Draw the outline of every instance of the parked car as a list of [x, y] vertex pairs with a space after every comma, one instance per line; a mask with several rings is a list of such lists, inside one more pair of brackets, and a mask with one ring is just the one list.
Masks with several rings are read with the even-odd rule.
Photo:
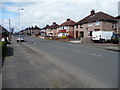
[[111, 42], [115, 44], [118, 44], [119, 43], [120, 35], [120, 34], [113, 34], [111, 38]]
[[16, 38], [17, 42], [24, 42], [24, 38], [21, 36], [19, 36]]
[[111, 41], [111, 37], [113, 34], [113, 32], [111, 31], [93, 31], [92, 34], [92, 40], [95, 42], [104, 42]]

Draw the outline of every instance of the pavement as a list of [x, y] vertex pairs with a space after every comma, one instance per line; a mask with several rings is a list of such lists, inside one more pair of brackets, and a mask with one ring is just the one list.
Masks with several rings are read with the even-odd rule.
[[81, 44], [85, 45], [89, 47], [99, 48], [108, 50], [120, 52], [120, 45], [116, 44], [108, 43], [83, 43], [79, 40], [72, 40], [74, 41], [69, 41], [69, 43], [78, 44], [82, 45]]

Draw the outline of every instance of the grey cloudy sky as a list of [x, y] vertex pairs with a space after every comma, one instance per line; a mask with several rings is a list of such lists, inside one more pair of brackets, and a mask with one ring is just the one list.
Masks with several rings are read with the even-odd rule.
[[21, 29], [23, 29], [30, 26], [34, 25], [38, 25], [41, 29], [42, 28], [47, 24], [51, 25], [54, 21], [55, 22], [59, 24], [63, 23], [68, 18], [69, 18], [77, 22], [82, 19], [86, 16], [89, 15], [91, 10], [93, 9], [97, 12], [102, 11], [109, 14], [113, 16], [117, 16], [118, 14], [118, 1], [120, 0], [38, 0], [29, 0], [29, 3], [28, 0], [3, 0], [1, 4], [0, 5], [0, 9], [1, 7], [2, 11], [0, 14], [1, 18], [0, 19], [2, 22], [0, 22], [0, 24], [4, 25], [4, 27], [8, 28], [8, 20], [11, 19], [11, 27], [15, 28], [15, 31], [19, 31], [18, 18], [18, 8], [24, 8], [24, 11], [21, 11], [20, 14], [21, 15], [20, 19], [21, 25]]

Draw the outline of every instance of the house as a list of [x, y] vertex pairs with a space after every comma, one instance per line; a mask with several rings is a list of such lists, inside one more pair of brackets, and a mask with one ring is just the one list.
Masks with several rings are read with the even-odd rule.
[[117, 34], [120, 34], [120, 15], [116, 17], [117, 23]]
[[36, 24], [34, 28], [32, 25], [31, 30], [31, 34], [36, 35], [40, 34], [41, 30]]
[[63, 36], [67, 36], [74, 37], [74, 25], [77, 23], [73, 21], [74, 20], [68, 19], [66, 21], [59, 26], [59, 28], [57, 28], [57, 33], [59, 37]]
[[46, 25], [43, 29], [42, 27], [40, 34], [41, 32], [41, 36], [43, 36], [47, 35], [47, 30], [49, 29], [49, 25]]
[[[51, 25], [47, 31], [47, 34], [51, 36], [57, 36], [57, 28], [60, 26], [55, 22], [54, 21], [52, 25]], [[48, 32], [48, 30], [49, 30], [49, 31]]]
[[33, 26], [31, 27], [29, 27], [25, 29], [20, 31], [20, 32], [25, 34], [26, 33], [33, 34], [31, 35], [36, 35], [40, 34], [41, 30], [36, 24], [33, 28]]
[[6, 41], [8, 39], [6, 38], [10, 36], [10, 35], [9, 31], [7, 29], [0, 25], [0, 41], [3, 37]]
[[116, 33], [116, 22], [115, 17], [114, 17], [103, 12], [99, 12], [95, 13], [95, 12], [93, 9], [90, 13], [90, 15], [89, 15], [76, 23], [74, 29], [74, 38], [83, 37], [91, 37], [92, 36], [92, 32], [95, 31], [112, 31]]

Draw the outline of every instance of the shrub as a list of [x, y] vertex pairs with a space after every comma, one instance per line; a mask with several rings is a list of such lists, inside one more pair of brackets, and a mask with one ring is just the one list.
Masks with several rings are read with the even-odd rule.
[[67, 37], [63, 35], [61, 38], [64, 39], [68, 38]]
[[4, 57], [6, 52], [7, 42], [5, 41], [1, 41], [0, 43], [0, 47], [2, 50], [2, 56]]

